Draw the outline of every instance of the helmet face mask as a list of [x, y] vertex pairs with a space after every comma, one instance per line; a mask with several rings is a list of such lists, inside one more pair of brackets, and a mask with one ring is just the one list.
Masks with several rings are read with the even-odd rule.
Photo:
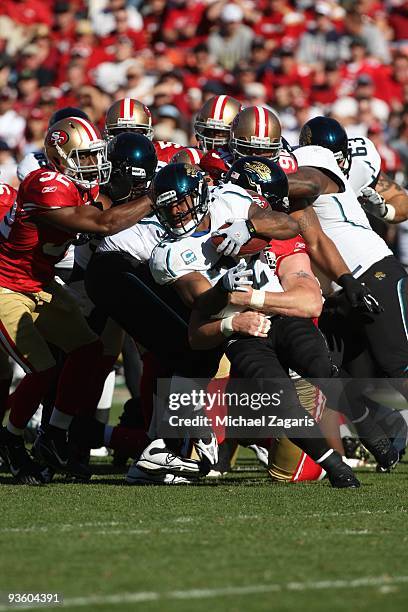
[[275, 161], [279, 158], [280, 153], [282, 149], [281, 126], [278, 118], [273, 112], [266, 108], [261, 106], [246, 107], [237, 115], [232, 124], [229, 145], [231, 151], [236, 158], [251, 155], [256, 155], [265, 157]]
[[122, 133], [130, 132], [142, 134], [151, 140], [153, 137], [153, 131], [151, 114], [149, 109], [139, 101], [131, 98], [124, 98], [113, 103], [106, 113], [104, 136], [107, 141]]
[[152, 185], [152, 197], [153, 201], [152, 208], [163, 226], [170, 235], [175, 238], [191, 235], [201, 222], [208, 211], [208, 186], [203, 174], [193, 165], [186, 163], [177, 163], [168, 165], [160, 170], [154, 179]]
[[61, 120], [49, 128], [45, 140], [45, 149], [48, 160], [57, 170], [85, 189], [89, 189], [97, 185], [103, 185], [109, 181], [111, 169], [111, 164], [107, 159], [107, 143], [102, 139], [98, 129], [90, 122], [78, 117], [71, 117]]
[[201, 147], [205, 152], [211, 149], [221, 147], [227, 145], [229, 140], [231, 124], [235, 117], [242, 107], [240, 102], [231, 96], [221, 95], [208, 99], [198, 113], [194, 123], [195, 136]]

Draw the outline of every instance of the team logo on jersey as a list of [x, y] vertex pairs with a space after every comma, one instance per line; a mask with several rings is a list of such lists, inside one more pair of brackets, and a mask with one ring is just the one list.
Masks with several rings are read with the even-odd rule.
[[276, 270], [276, 266], [277, 260], [276, 254], [273, 251], [265, 249], [263, 252], [266, 262], [271, 270], [274, 271]]
[[50, 137], [49, 135], [48, 141], [51, 146], [62, 145], [66, 144], [69, 140], [69, 136], [65, 131], [61, 130], [56, 130], [52, 132], [51, 131]]
[[193, 251], [191, 250], [187, 250], [183, 252], [182, 251], [181, 256], [185, 264], [190, 264], [197, 260], [197, 258]]
[[374, 274], [375, 278], [379, 279], [377, 280], [382, 280], [386, 277], [386, 273], [379, 271]]

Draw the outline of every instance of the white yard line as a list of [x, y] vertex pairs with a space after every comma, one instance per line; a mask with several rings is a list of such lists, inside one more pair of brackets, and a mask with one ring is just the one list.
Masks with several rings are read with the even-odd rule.
[[395, 592], [392, 585], [408, 584], [408, 576], [396, 576], [392, 577], [386, 576], [356, 578], [349, 580], [332, 580], [309, 582], [296, 582], [239, 586], [229, 586], [218, 588], [181, 590], [162, 592], [153, 591], [126, 593], [120, 593], [113, 595], [88, 596], [69, 598], [64, 599], [63, 604], [56, 606], [49, 606], [37, 604], [25, 604], [14, 606], [0, 604], [0, 612], [7, 612], [12, 609], [22, 610], [46, 608], [77, 607], [84, 607], [92, 605], [118, 605], [130, 603], [142, 603], [150, 601], [185, 600], [203, 599], [230, 596], [238, 596], [270, 593], [275, 592], [299, 592], [321, 590], [362, 588], [366, 587], [377, 588], [384, 594]]

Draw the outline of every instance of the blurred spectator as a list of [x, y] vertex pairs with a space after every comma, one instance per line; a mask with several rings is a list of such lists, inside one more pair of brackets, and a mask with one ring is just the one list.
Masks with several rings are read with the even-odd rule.
[[128, 65], [125, 77], [125, 82], [124, 89], [126, 93], [126, 96], [139, 100], [148, 106], [152, 104], [154, 99], [153, 90], [157, 78], [152, 75], [146, 75], [140, 62], [136, 60], [132, 60], [132, 62]]
[[360, 37], [366, 44], [369, 54], [386, 64], [390, 62], [391, 56], [386, 39], [384, 35], [375, 24], [370, 22], [356, 7], [346, 13], [345, 26], [346, 32], [351, 38]]
[[6, 86], [9, 80], [11, 72], [11, 58], [7, 54], [3, 53], [0, 56], [0, 89]]
[[15, 187], [19, 184], [16, 176], [17, 165], [14, 157], [11, 152], [10, 148], [6, 141], [0, 139], [0, 182], [4, 182], [9, 184]]
[[373, 79], [368, 75], [363, 73], [359, 75], [355, 83], [354, 94], [355, 99], [359, 102], [363, 100], [367, 101], [371, 112], [375, 120], [384, 123], [386, 123], [388, 119], [390, 110], [386, 102], [374, 96], [375, 86]]
[[221, 66], [227, 70], [233, 70], [237, 64], [242, 59], [247, 59], [250, 55], [252, 41], [254, 37], [253, 31], [247, 26], [243, 24], [244, 13], [240, 7], [235, 4], [229, 3], [223, 6], [220, 16], [220, 23], [212, 33], [208, 36], [208, 48], [210, 52]]
[[155, 140], [173, 141], [180, 145], [188, 145], [188, 136], [186, 132], [182, 127], [182, 117], [180, 112], [174, 105], [166, 104], [157, 109], [155, 113], [156, 118], [156, 122], [154, 126], [154, 130]]
[[318, 65], [313, 73], [312, 78], [309, 98], [311, 103], [318, 104], [323, 108], [329, 108], [330, 105], [333, 104], [338, 97], [339, 89], [341, 78], [339, 64], [336, 62], [328, 62], [324, 65]]
[[18, 94], [18, 100], [17, 107], [19, 110], [25, 117], [37, 103], [40, 97], [39, 80], [36, 71], [25, 69], [19, 73], [17, 84]]
[[126, 0], [106, 0], [101, 8], [97, 8], [91, 16], [92, 23], [95, 33], [99, 36], [106, 36], [114, 32], [117, 26], [117, 14], [125, 10], [126, 16], [126, 21], [128, 28], [137, 32], [142, 30], [143, 26], [143, 21], [141, 16], [135, 7], [127, 4]]
[[393, 177], [401, 170], [402, 166], [401, 158], [395, 149], [392, 149], [387, 143], [385, 139], [384, 129], [380, 122], [375, 122], [368, 126], [367, 136], [371, 139], [378, 151], [381, 157], [381, 170]]
[[41, 151], [43, 149], [44, 141], [44, 134], [47, 128], [48, 122], [48, 117], [44, 112], [44, 111], [38, 108], [33, 108], [28, 116], [24, 135], [25, 141], [20, 152], [22, 157], [29, 153]]
[[262, 37], [268, 42], [266, 44], [269, 49], [277, 48], [282, 44], [294, 44], [303, 32], [305, 28], [305, 14], [300, 11], [294, 10], [293, 3], [283, 0], [266, 0], [262, 3], [258, 3], [258, 9], [255, 13], [254, 25], [253, 27], [255, 35]]
[[15, 149], [21, 141], [24, 131], [26, 122], [24, 118], [15, 111], [13, 107], [17, 97], [17, 92], [9, 87], [6, 87], [0, 90], [0, 138], [5, 141], [10, 148]]
[[164, 20], [162, 26], [162, 40], [167, 43], [173, 45], [177, 44], [180, 47], [192, 47], [197, 45], [200, 41], [200, 37], [197, 36], [197, 27], [201, 20], [205, 8], [205, 4], [199, 0], [170, 0], [167, 4], [167, 8]]
[[314, 11], [314, 20], [307, 31], [301, 36], [297, 56], [299, 61], [309, 65], [315, 65], [319, 62], [344, 60], [347, 56], [347, 49], [344, 38], [338, 33], [330, 19], [332, 10], [330, 5], [326, 2], [317, 2]]
[[120, 36], [117, 40], [114, 48], [112, 61], [104, 62], [98, 65], [94, 71], [94, 81], [101, 89], [108, 93], [113, 94], [118, 88], [126, 85], [127, 79], [127, 72], [130, 66], [134, 65], [134, 48], [133, 41], [126, 36]]

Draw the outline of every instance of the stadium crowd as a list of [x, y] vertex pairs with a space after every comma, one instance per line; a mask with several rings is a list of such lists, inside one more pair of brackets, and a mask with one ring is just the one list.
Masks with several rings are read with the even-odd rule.
[[[225, 431], [217, 437], [223, 444], [222, 466], [215, 434], [207, 429], [193, 440], [194, 450], [163, 434], [153, 409], [156, 378], [171, 378], [169, 390], [192, 377], [212, 378], [218, 391], [238, 384], [239, 379], [260, 379], [262, 389], [272, 393], [275, 379], [284, 379], [286, 417], [298, 422], [312, 414], [310, 437], [292, 434], [281, 444], [249, 439], [241, 443], [253, 449], [274, 480], [318, 480], [326, 474], [334, 487], [360, 486], [344, 457], [346, 450], [340, 437], [339, 414], [346, 429], [350, 423], [383, 472], [394, 467], [405, 447], [405, 423], [395, 411], [367, 398], [361, 389], [347, 386], [340, 408], [326, 383], [317, 390], [308, 380], [386, 375], [406, 399], [407, 350], [406, 287], [408, 198], [402, 186], [408, 175], [408, 8], [403, 0], [342, 2], [298, 0], [172, 1], [105, 0], [74, 1], [5, 0], [0, 7], [0, 156], [2, 221], [0, 244], [0, 416], [10, 409], [7, 426], [0, 431], [0, 455], [16, 479], [29, 485], [50, 482], [57, 471], [87, 481], [89, 449], [105, 445], [115, 450], [118, 463], [135, 458], [126, 478], [131, 483], [188, 484], [212, 470], [216, 475], [229, 470], [237, 441]], [[118, 427], [106, 424], [112, 395], [110, 373], [122, 348], [130, 369], [138, 367], [133, 340], [145, 350], [141, 386], [136, 379], [133, 398]], [[23, 442], [23, 431], [41, 402], [44, 414], [31, 459]], [[332, 300], [324, 283], [325, 305], [311, 263], [342, 291]], [[26, 373], [11, 395], [7, 353]], [[331, 353], [340, 332], [343, 353], [338, 364]], [[354, 365], [356, 351], [370, 360], [367, 368]], [[75, 263], [62, 256], [70, 244]]]

